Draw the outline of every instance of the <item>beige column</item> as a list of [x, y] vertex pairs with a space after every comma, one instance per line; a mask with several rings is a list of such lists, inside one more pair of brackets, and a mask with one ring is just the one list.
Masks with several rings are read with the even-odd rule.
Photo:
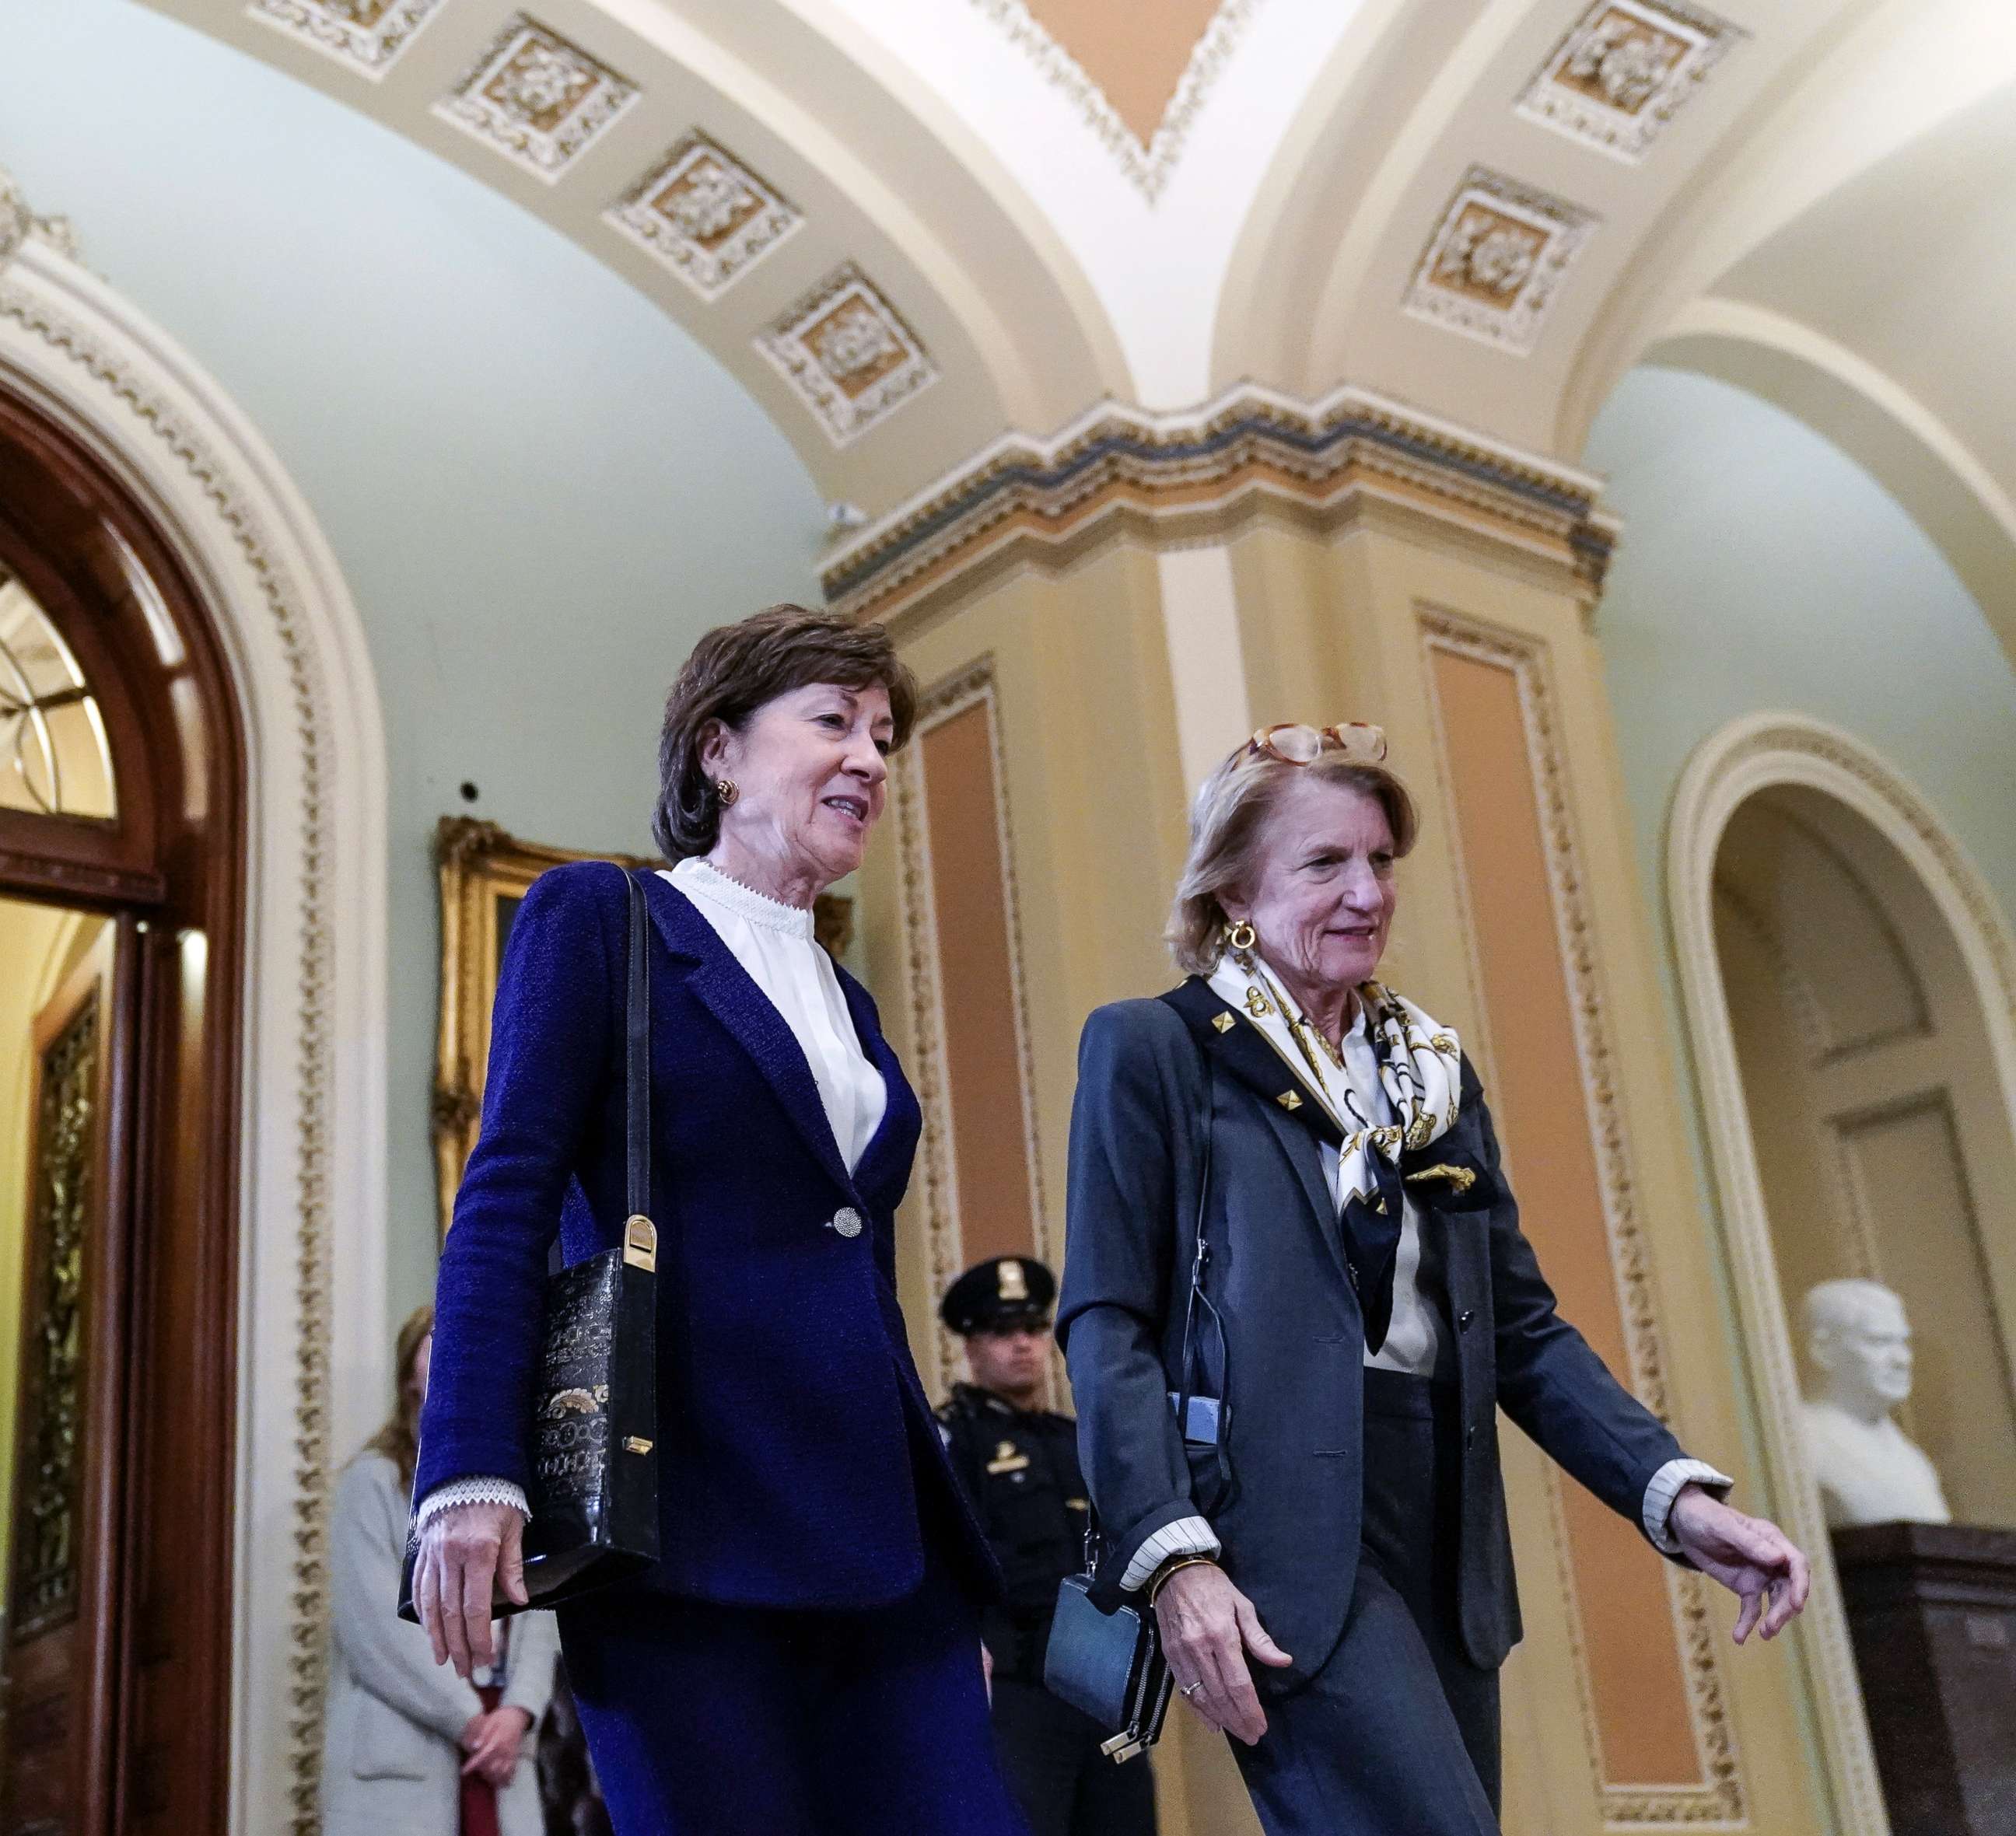
[[[1717, 1301], [1715, 1239], [1701, 1212], [1676, 1105], [1676, 1067], [1654, 967], [1645, 891], [1637, 884], [1592, 614], [1614, 531], [1596, 510], [1594, 484], [1348, 390], [1301, 406], [1249, 390], [1186, 417], [1113, 412], [1078, 423], [1064, 439], [993, 450], [913, 513], [869, 531], [830, 568], [833, 600], [860, 615], [886, 619], [929, 690], [925, 740], [905, 765], [895, 822], [862, 880], [869, 970], [899, 1047], [927, 1094], [927, 1151], [905, 1224], [905, 1295], [914, 1321], [968, 1241], [997, 1240], [998, 1189], [1035, 1193], [1028, 1240], [1053, 1256], [1061, 1245], [1065, 1132], [1085, 1013], [1107, 1000], [1157, 992], [1173, 978], [1157, 937], [1181, 858], [1187, 793], [1226, 747], [1254, 725], [1281, 719], [1371, 719], [1423, 804], [1424, 834], [1406, 866], [1388, 977], [1461, 1033], [1488, 1086], [1528, 1228], [1565, 1310], [1618, 1373], [1702, 1456], [1743, 1473], [1754, 1427], [1742, 1347]], [[1505, 1672], [1507, 1830], [1546, 1836], [1641, 1824], [1744, 1826], [1789, 1833], [1843, 1828], [1804, 1729], [1816, 1688], [1797, 1636], [1775, 1647], [1736, 1653], [1726, 1597], [1661, 1559], [1512, 1431], [1503, 1437], [1528, 1637]], [[1250, 1816], [1221, 1742], [1197, 1737], [1183, 1717], [1161, 1767], [1168, 1828], [1216, 1836], [1251, 1831]], [[948, 991], [1013, 986], [1021, 1107], [975, 1083], [954, 1059]], [[993, 826], [1005, 923], [944, 923], [956, 897], [935, 870], [951, 826]], [[934, 723], [956, 715], [984, 679], [999, 783], [957, 784], [933, 754]], [[1019, 1143], [1027, 1180], [1000, 1179], [991, 1198], [950, 1169]], [[1745, 1474], [1743, 1501], [1763, 1512], [1773, 1504], [1760, 1475]]]

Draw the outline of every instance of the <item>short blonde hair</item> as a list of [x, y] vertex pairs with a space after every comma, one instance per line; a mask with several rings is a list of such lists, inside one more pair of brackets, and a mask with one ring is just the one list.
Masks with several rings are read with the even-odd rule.
[[1190, 846], [1165, 934], [1176, 964], [1185, 974], [1210, 974], [1222, 955], [1222, 934], [1228, 920], [1219, 895], [1248, 879], [1257, 866], [1261, 837], [1284, 790], [1305, 773], [1322, 783], [1359, 790], [1380, 803], [1392, 832], [1396, 858], [1411, 851], [1420, 828], [1415, 803], [1400, 778], [1384, 765], [1353, 758], [1341, 751], [1326, 751], [1307, 764], [1294, 765], [1265, 757], [1247, 763], [1243, 747], [1207, 778], [1193, 805]]

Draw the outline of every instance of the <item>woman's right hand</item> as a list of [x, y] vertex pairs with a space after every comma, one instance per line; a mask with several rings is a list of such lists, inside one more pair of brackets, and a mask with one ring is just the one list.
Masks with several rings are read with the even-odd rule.
[[1263, 1736], [1268, 1726], [1251, 1679], [1246, 1654], [1272, 1667], [1286, 1667], [1294, 1661], [1263, 1630], [1253, 1604], [1215, 1564], [1200, 1563], [1182, 1568], [1168, 1577], [1155, 1597], [1154, 1609], [1176, 1689], [1207, 1723], [1252, 1746]]
[[495, 1655], [492, 1633], [494, 1590], [499, 1583], [506, 1598], [521, 1606], [528, 1601], [523, 1574], [523, 1515], [509, 1504], [475, 1500], [450, 1507], [430, 1518], [421, 1531], [414, 1578], [414, 1605], [430, 1638], [436, 1663], [452, 1661], [458, 1675], [469, 1681], [475, 1668], [494, 1664]]

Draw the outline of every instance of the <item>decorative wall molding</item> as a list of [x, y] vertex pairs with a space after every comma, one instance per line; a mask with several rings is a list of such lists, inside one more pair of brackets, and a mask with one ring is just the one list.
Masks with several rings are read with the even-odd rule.
[[[1562, 967], [1567, 987], [1615, 1288], [1634, 1393], [1661, 1420], [1671, 1420], [1670, 1399], [1647, 1240], [1639, 1215], [1637, 1190], [1597, 950], [1597, 926], [1587, 895], [1546, 646], [1542, 641], [1438, 608], [1423, 608], [1420, 621], [1424, 647], [1486, 663], [1510, 672], [1517, 686]], [[1616, 1784], [1601, 1776], [1601, 1745], [1571, 1577], [1563, 1569], [1561, 1580], [1592, 1770], [1606, 1823], [1674, 1825], [1741, 1823], [1748, 1811], [1703, 1577], [1675, 1569], [1665, 1576], [1702, 1784]], [[1556, 1547], [1565, 1549], [1566, 1538], [1556, 1504]], [[1475, 913], [1466, 913], [1466, 931], [1475, 925]], [[1550, 1467], [1550, 1489], [1561, 1482]]]
[[217, 385], [109, 289], [38, 237], [24, 244], [0, 282], [0, 373], [83, 441], [151, 508], [218, 621], [247, 718], [249, 875], [239, 1271], [237, 1543], [233, 1553], [232, 1836], [316, 1831], [326, 1622], [326, 1508], [332, 1450], [362, 1440], [387, 1366], [383, 1033], [386, 880], [384, 746], [375, 688], [355, 608], [311, 514], [275, 458]]
[[1083, 67], [1031, 13], [1022, 0], [972, 0], [1005, 33], [1010, 41], [1031, 57], [1046, 81], [1064, 94], [1129, 179], [1151, 205], [1157, 200], [1182, 153], [1197, 114], [1229, 59], [1261, 0], [1224, 0], [1193, 51], [1175, 92], [1150, 142], [1145, 147]]
[[697, 129], [683, 138], [607, 215], [607, 219], [706, 300], [714, 299], [803, 224], [803, 214], [735, 156]]
[[1577, 576], [1593, 605], [1616, 535], [1614, 524], [1596, 508], [1600, 481], [1348, 386], [1310, 404], [1244, 384], [1197, 409], [1161, 414], [1103, 402], [1047, 440], [1011, 433], [831, 553], [822, 569], [826, 597], [837, 610], [893, 621], [922, 596], [1018, 548], [1053, 554], [1114, 520], [1154, 523], [1160, 535], [1219, 538], [1257, 506], [1267, 502], [1322, 516], [1347, 513], [1354, 499], [1375, 495], [1417, 511], [1459, 520]]
[[1533, 349], [1562, 279], [1600, 220], [1592, 211], [1484, 167], [1474, 165], [1465, 173], [1427, 242], [1402, 304], [1409, 315], [1521, 356]]
[[937, 379], [939, 370], [916, 335], [877, 287], [853, 263], [848, 261], [801, 297], [755, 338], [756, 347], [815, 415], [835, 447], [845, 447]]
[[1751, 35], [1744, 29], [1685, 0], [1594, 0], [1543, 65], [1519, 99], [1517, 113], [1626, 163], [1636, 164], [1728, 50]]
[[424, 25], [442, 9], [446, 0], [252, 0], [247, 9], [251, 16], [301, 40], [369, 78], [381, 78]]
[[435, 113], [549, 183], [556, 182], [573, 160], [639, 96], [638, 87], [560, 34], [521, 14], [515, 16], [464, 74], [452, 93], [436, 105]]
[[[1060, 1265], [1062, 1244], [1052, 1241], [1035, 1122], [1035, 1096], [1014, 853], [994, 657], [988, 653], [927, 691], [920, 701], [913, 737], [892, 769], [892, 799], [898, 840], [905, 967], [909, 1004], [911, 1049], [906, 1066], [925, 1114], [920, 1156], [931, 1306], [967, 1265], [959, 1212], [956, 1138], [949, 1121], [952, 1101], [946, 1052], [944, 998], [920, 742], [929, 731], [982, 704], [988, 710], [1009, 952], [1008, 971], [1013, 986], [1024, 1144], [1036, 1255], [1054, 1268]], [[923, 1374], [941, 1394], [960, 1370], [963, 1342], [939, 1322], [933, 1340], [938, 1369]]]
[[1754, 1395], [1753, 1411], [1773, 1490], [1794, 1539], [1810, 1553], [1816, 1582], [1795, 1649], [1809, 1671], [1820, 1740], [1849, 1829], [1887, 1836], [1888, 1829], [1822, 1507], [1797, 1434], [1801, 1388], [1714, 931], [1714, 869], [1723, 833], [1737, 809], [1753, 794], [1778, 785], [1798, 786], [1831, 797], [1863, 819], [1904, 858], [1951, 928], [1979, 1002], [2006, 1107], [2016, 1126], [2016, 938], [1986, 884], [1927, 800], [1903, 776], [1849, 733], [1796, 713], [1765, 711], [1744, 717], [1701, 743], [1682, 772], [1669, 817], [1665, 857], [1667, 910], [1723, 1241]]

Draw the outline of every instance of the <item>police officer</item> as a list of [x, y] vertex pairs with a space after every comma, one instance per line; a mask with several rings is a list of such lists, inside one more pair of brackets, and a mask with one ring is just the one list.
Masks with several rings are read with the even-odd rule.
[[958, 1384], [938, 1417], [953, 1464], [973, 1499], [1006, 1578], [1006, 1604], [987, 1615], [982, 1630], [993, 1659], [992, 1718], [1004, 1770], [1036, 1836], [1152, 1836], [1156, 1827], [1152, 1781], [1145, 1757], [1118, 1765], [1097, 1751], [1107, 1731], [1042, 1687], [1043, 1657], [1060, 1579], [1082, 1568], [1089, 1502], [1077, 1456], [1075, 1422], [1042, 1408], [1057, 1284], [1051, 1270], [1031, 1258], [1000, 1257], [977, 1265], [950, 1286], [940, 1310], [945, 1325], [964, 1337], [972, 1382]]

